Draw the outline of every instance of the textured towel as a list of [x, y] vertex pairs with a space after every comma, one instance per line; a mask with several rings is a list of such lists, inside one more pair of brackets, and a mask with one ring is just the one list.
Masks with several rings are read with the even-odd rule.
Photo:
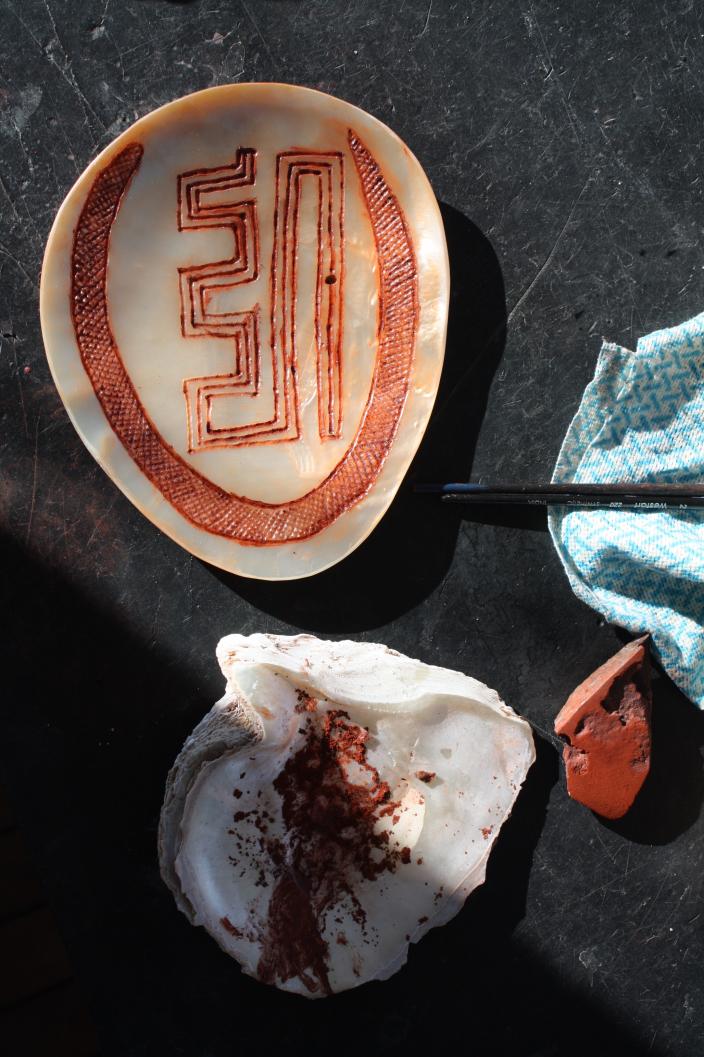
[[[692, 701], [704, 708], [704, 509], [629, 512], [625, 510], [584, 510], [567, 512], [563, 506], [550, 509], [548, 527], [575, 593], [607, 619], [636, 633], [650, 631], [655, 654], [669, 675]], [[614, 482], [704, 482], [704, 313], [683, 324], [639, 339], [635, 353], [612, 343], [603, 343], [594, 377], [567, 432], [553, 475], [553, 481]]]

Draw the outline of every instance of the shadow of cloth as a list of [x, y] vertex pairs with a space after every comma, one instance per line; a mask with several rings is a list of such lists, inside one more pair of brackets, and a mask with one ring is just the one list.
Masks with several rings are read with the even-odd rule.
[[461, 514], [444, 508], [437, 498], [414, 494], [413, 481], [468, 479], [491, 382], [503, 352], [506, 323], [506, 307], [502, 271], [491, 244], [473, 223], [453, 207], [441, 204], [450, 260], [451, 288], [446, 352], [438, 394], [426, 435], [393, 503], [369, 538], [338, 565], [304, 581], [275, 582], [247, 580], [215, 569], [213, 574], [262, 611], [312, 632], [355, 632], [383, 625], [418, 604], [441, 582], [453, 558]]
[[636, 843], [650, 845], [668, 844], [694, 824], [699, 816], [704, 798], [704, 766], [700, 750], [704, 742], [704, 713], [696, 709], [665, 674], [653, 670], [652, 744], [650, 772], [632, 807], [623, 818], [616, 820], [598, 819], [605, 827]]
[[644, 1046], [585, 987], [581, 991], [552, 972], [537, 953], [511, 936], [525, 912], [527, 880], [557, 769], [557, 755], [538, 739], [538, 760], [492, 853], [485, 883], [449, 925], [431, 932], [411, 953], [408, 965], [391, 979], [315, 1003], [254, 982], [203, 931], [188, 924], [159, 877], [156, 852], [157, 824], [166, 775], [183, 741], [213, 699], [209, 684], [210, 655], [200, 668], [192, 655], [167, 656], [134, 634], [129, 621], [105, 612], [58, 573], [12, 542], [5, 549], [5, 601], [11, 616], [3, 640], [5, 659], [0, 764], [18, 818], [42, 874], [76, 974], [89, 999], [104, 1055], [120, 1057], [167, 1053], [203, 1057], [231, 1057], [252, 1052], [284, 1053], [290, 1057], [359, 1057], [359, 1053], [404, 1057], [445, 1051], [514, 1057], [575, 1053], [575, 1024], [586, 1051], [603, 1057], [659, 1053]]

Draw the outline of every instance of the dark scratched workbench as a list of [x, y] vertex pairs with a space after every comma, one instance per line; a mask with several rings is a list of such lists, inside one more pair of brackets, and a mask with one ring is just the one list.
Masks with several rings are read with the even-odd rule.
[[[187, 92], [228, 81], [285, 81], [324, 89], [367, 109], [398, 132], [422, 163], [444, 208], [454, 283], [446, 366], [434, 417], [409, 478], [547, 480], [569, 421], [593, 371], [602, 335], [624, 343], [704, 310], [702, 139], [704, 127], [704, 7], [689, 0], [480, 0], [192, 0], [0, 0], [0, 302], [4, 661], [0, 769], [17, 823], [29, 847], [105, 1054], [133, 1057], [281, 1054], [344, 1057], [429, 1054], [695, 1056], [704, 1052], [702, 718], [662, 675], [656, 679], [654, 770], [635, 810], [621, 823], [606, 824], [566, 798], [558, 754], [546, 733], [570, 689], [619, 646], [619, 635], [573, 597], [539, 511], [449, 510], [412, 495], [407, 481], [376, 533], [345, 562], [310, 581], [272, 584], [235, 579], [192, 558], [141, 516], [100, 470], [75, 434], [49, 376], [38, 321], [38, 279], [43, 247], [57, 207], [88, 160], [137, 117]], [[428, 935], [393, 980], [312, 1004], [255, 984], [179, 913], [156, 872], [156, 827], [166, 771], [187, 734], [223, 690], [213, 648], [225, 632], [299, 631], [380, 641], [426, 661], [463, 669], [490, 684], [535, 725], [539, 759], [491, 859], [488, 880], [451, 924]]]

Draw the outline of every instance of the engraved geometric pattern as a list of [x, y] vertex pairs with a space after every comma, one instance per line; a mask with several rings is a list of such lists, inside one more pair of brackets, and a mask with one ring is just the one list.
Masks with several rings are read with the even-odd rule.
[[233, 373], [188, 378], [183, 381], [183, 389], [186, 400], [188, 435], [188, 450], [192, 452], [219, 447], [230, 447], [240, 444], [249, 444], [258, 424], [243, 426], [217, 427], [213, 420], [213, 404], [218, 398], [236, 396], [257, 396], [260, 387], [259, 309], [257, 305], [253, 310], [229, 314], [242, 317], [231, 323], [229, 336], [234, 341], [235, 355], [235, 369]]
[[[704, 708], [704, 510], [676, 508], [655, 511], [601, 510], [565, 511], [557, 506], [549, 514], [550, 532], [575, 593], [609, 620], [634, 632], [650, 631], [656, 656], [673, 680], [694, 703]], [[687, 322], [640, 339], [634, 352], [606, 342], [602, 347], [594, 377], [566, 434], [553, 477], [555, 481], [651, 482], [696, 483], [704, 481], [704, 313]]]
[[259, 274], [259, 237], [256, 203], [253, 199], [240, 200], [241, 188], [251, 189], [256, 182], [256, 151], [250, 148], [239, 148], [233, 165], [190, 171], [177, 176], [178, 227], [180, 231], [227, 228], [232, 230], [234, 253], [229, 259], [179, 268], [182, 335], [186, 338], [212, 337], [231, 340], [234, 345], [234, 370], [226, 374], [187, 378], [183, 383], [187, 411], [188, 447], [190, 452], [250, 442], [250, 431], [248, 426], [221, 428], [214, 426], [213, 405], [219, 398], [237, 396], [256, 396], [260, 389], [259, 307], [238, 311], [218, 309], [218, 299], [224, 292], [256, 280]]
[[313, 310], [318, 398], [318, 427], [321, 440], [340, 436], [342, 407], [341, 370], [343, 278], [344, 161], [341, 152], [291, 151], [278, 154], [276, 171], [275, 238], [272, 265], [272, 337], [276, 362], [281, 361], [287, 404], [287, 418], [295, 421], [298, 435], [300, 431], [300, 412], [295, 371], [296, 359], [296, 301], [301, 197], [304, 181], [314, 186], [317, 204], [316, 243], [315, 251], [316, 279]]
[[378, 262], [377, 356], [367, 402], [354, 437], [331, 473], [320, 484], [299, 498], [274, 505], [224, 491], [192, 467], [168, 445], [153, 424], [127, 372], [110, 325], [107, 296], [107, 270], [111, 231], [122, 201], [141, 162], [144, 148], [135, 141], [113, 156], [97, 174], [85, 200], [75, 229], [71, 266], [71, 304], [74, 329], [80, 358], [110, 425], [129, 455], [170, 505], [197, 527], [247, 545], [276, 545], [310, 538], [330, 525], [367, 494], [381, 472], [396, 435], [412, 379], [419, 311], [417, 266], [414, 249], [402, 209], [379, 166], [357, 134], [348, 129], [348, 145], [373, 236]]
[[232, 193], [256, 183], [256, 150], [239, 147], [234, 165], [191, 171], [178, 176], [178, 226], [180, 231], [227, 227], [233, 231], [235, 253], [227, 260], [179, 268], [182, 336], [232, 338], [235, 344], [235, 369], [229, 374], [190, 378], [183, 382], [187, 408], [188, 451], [297, 440], [301, 434], [297, 344], [297, 296], [303, 183], [312, 184], [316, 205], [314, 258], [316, 275], [312, 310], [318, 396], [318, 429], [321, 440], [340, 436], [342, 424], [341, 370], [343, 281], [344, 158], [340, 152], [288, 151], [277, 154], [274, 199], [274, 243], [270, 277], [272, 382], [273, 411], [271, 417], [228, 427], [214, 425], [214, 403], [225, 397], [259, 395], [261, 368], [259, 305], [244, 311], [217, 311], [218, 298], [223, 291], [255, 281], [259, 274], [259, 232], [255, 199], [240, 201]]

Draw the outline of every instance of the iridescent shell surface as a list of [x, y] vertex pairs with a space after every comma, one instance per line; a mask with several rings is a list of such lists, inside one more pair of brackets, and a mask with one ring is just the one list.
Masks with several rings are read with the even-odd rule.
[[443, 361], [449, 289], [447, 252], [438, 204], [418, 162], [394, 133], [366, 113], [338, 99], [297, 86], [241, 84], [210, 89], [173, 102], [135, 123], [94, 160], [67, 195], [49, 238], [42, 277], [41, 314], [46, 351], [59, 392], [82, 439], [109, 476], [153, 523], [198, 557], [240, 575], [283, 580], [313, 574], [337, 562], [363, 541], [387, 509], [422, 438], [436, 394]]

